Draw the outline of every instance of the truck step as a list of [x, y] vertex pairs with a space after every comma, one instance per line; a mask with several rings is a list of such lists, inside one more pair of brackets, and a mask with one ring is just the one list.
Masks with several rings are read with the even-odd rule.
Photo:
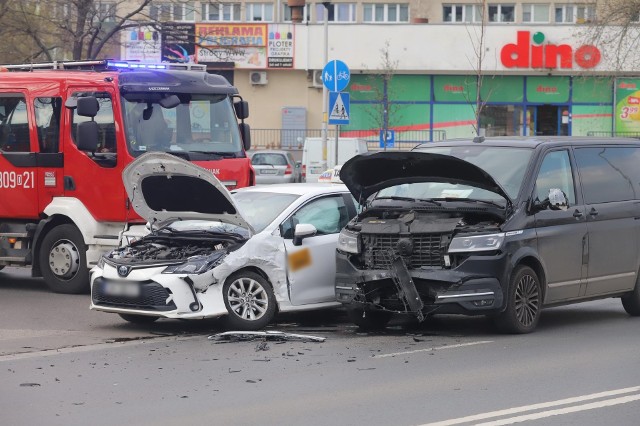
[[28, 233], [24, 232], [25, 233], [15, 232], [0, 232], [0, 239], [1, 237], [10, 238], [26, 238], [30, 235]]
[[26, 257], [6, 256], [0, 256], [0, 264], [2, 263], [23, 264], [27, 264], [28, 262]]

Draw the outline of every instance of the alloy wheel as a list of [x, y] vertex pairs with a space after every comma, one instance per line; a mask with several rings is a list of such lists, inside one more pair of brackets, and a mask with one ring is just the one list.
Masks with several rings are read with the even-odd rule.
[[267, 293], [260, 283], [253, 279], [244, 277], [245, 278], [239, 278], [232, 282], [228, 290], [227, 297], [229, 305], [233, 313], [245, 320], [257, 320], [264, 316], [267, 311], [268, 305], [268, 297]]

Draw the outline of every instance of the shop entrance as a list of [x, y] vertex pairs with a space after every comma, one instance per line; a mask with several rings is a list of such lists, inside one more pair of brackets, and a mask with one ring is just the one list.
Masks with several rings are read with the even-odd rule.
[[568, 106], [548, 105], [541, 105], [533, 107], [535, 120], [534, 121], [535, 135], [540, 136], [567, 136], [569, 133], [569, 111]]

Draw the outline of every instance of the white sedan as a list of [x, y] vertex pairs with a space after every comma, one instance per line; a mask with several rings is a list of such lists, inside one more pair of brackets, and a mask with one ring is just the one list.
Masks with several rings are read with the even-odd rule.
[[187, 319], [198, 319], [225, 316], [230, 329], [253, 330], [265, 327], [278, 311], [308, 310], [340, 305], [334, 299], [335, 253], [339, 232], [356, 213], [356, 205], [346, 186], [334, 184], [288, 184], [246, 188], [230, 193], [212, 174], [193, 164], [165, 153], [150, 153], [140, 157], [125, 169], [123, 176], [129, 197], [136, 211], [151, 224], [152, 232], [143, 238], [104, 256], [92, 271], [91, 284], [91, 309], [119, 314], [125, 320], [141, 323], [154, 321], [160, 317]]

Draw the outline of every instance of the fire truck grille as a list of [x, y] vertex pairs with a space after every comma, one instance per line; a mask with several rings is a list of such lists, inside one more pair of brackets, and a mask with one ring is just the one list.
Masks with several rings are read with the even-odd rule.
[[92, 289], [92, 299], [94, 304], [98, 306], [112, 307], [156, 311], [169, 311], [178, 309], [172, 299], [168, 304], [167, 301], [170, 295], [166, 289], [156, 282], [150, 281], [136, 282], [140, 287], [139, 295], [134, 297], [122, 295], [111, 295], [105, 289], [109, 280], [100, 277], [95, 280]]
[[[365, 244], [364, 250], [365, 256], [365, 264], [368, 269], [390, 269], [393, 261], [398, 255], [402, 257], [405, 263], [409, 269], [415, 269], [423, 267], [444, 268], [444, 255], [447, 247], [441, 247], [442, 234], [415, 234], [407, 238], [396, 235], [381, 234], [368, 236], [369, 245]], [[403, 252], [399, 248], [399, 244], [401, 240], [410, 241], [411, 248], [410, 253]]]

